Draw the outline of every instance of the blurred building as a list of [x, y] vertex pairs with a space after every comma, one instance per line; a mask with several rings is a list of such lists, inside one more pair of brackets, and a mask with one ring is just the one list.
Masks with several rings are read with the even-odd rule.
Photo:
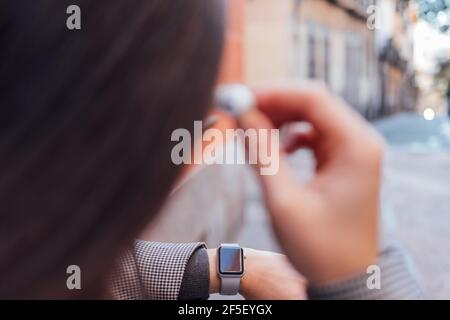
[[[449, 112], [447, 98], [450, 80], [446, 80], [446, 84], [438, 79], [439, 67], [450, 60], [450, 37], [432, 28], [427, 22], [418, 18], [419, 7], [418, 2], [406, 0], [227, 0], [230, 10], [225, 63], [222, 80], [227, 82], [242, 81], [252, 84], [280, 79], [319, 79], [325, 81], [335, 93], [341, 96], [366, 117], [372, 119], [407, 111], [420, 113], [431, 107], [437, 115]], [[377, 23], [373, 27], [374, 17]]]
[[[450, 20], [450, 16], [443, 11], [434, 11], [430, 9], [442, 10], [442, 0], [441, 5], [436, 1], [380, 0], [376, 2], [381, 10], [382, 28], [377, 31], [377, 46], [380, 53], [380, 67], [382, 95], [382, 114], [387, 115], [403, 111], [414, 111], [421, 113], [428, 109], [433, 109], [433, 114], [445, 116], [448, 111], [447, 93], [449, 81], [445, 75], [445, 65], [450, 59], [450, 35], [445, 33], [428, 20], [434, 16], [446, 21]], [[426, 13], [420, 12], [420, 2], [423, 6], [426, 1], [430, 7]]]
[[[413, 55], [411, 26], [414, 22], [409, 19], [409, 1], [396, 0], [230, 0], [237, 9], [237, 1], [243, 11], [241, 25], [242, 53], [242, 77], [248, 84], [287, 78], [302, 79], [308, 78], [319, 79], [327, 82], [334, 92], [340, 95], [364, 115], [370, 119], [406, 110], [414, 110], [417, 97], [413, 69], [411, 65]], [[380, 27], [376, 30], [370, 26], [374, 5]]]
[[442, 33], [433, 28], [430, 24], [424, 21], [420, 21], [416, 24], [414, 36], [415, 37], [414, 62], [416, 73], [417, 84], [419, 88], [418, 107], [418, 111], [421, 112], [429, 108], [433, 109], [436, 114], [440, 116], [444, 116], [448, 114], [449, 108], [448, 96], [450, 96], [450, 73], [446, 71], [450, 62], [450, 35]]
[[318, 79], [327, 82], [334, 92], [340, 95], [363, 114], [369, 118], [375, 118], [379, 113], [379, 78], [377, 66], [378, 59], [375, 44], [375, 32], [367, 27], [367, 10], [375, 1], [357, 1], [353, 0], [341, 1], [313, 0], [246, 0], [245, 27], [245, 78], [249, 83], [279, 78]]
[[415, 111], [417, 107], [418, 91], [415, 79], [414, 52], [414, 31], [416, 19], [412, 2], [404, 0], [379, 0], [377, 3], [380, 9], [381, 28], [376, 31], [376, 44], [379, 55], [380, 85], [381, 89], [380, 114], [385, 116], [404, 111]]

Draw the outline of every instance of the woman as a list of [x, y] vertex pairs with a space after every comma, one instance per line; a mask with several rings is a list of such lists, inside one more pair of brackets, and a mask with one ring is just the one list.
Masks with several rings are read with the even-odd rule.
[[[73, 2], [57, 0], [3, 2], [0, 12], [0, 170], [2, 177], [0, 184], [0, 243], [0, 298], [102, 298], [198, 298], [208, 294], [210, 286], [208, 260], [199, 266], [193, 263], [206, 254], [201, 244], [174, 245], [138, 242], [132, 251], [134, 239], [152, 219], [169, 193], [181, 169], [171, 162], [171, 133], [178, 128], [191, 127], [192, 121], [202, 119], [210, 105], [222, 50], [224, 22], [222, 1], [199, 0], [77, 1], [81, 11], [81, 30], [72, 31], [66, 28], [67, 9]], [[81, 290], [68, 290], [66, 269], [74, 264], [81, 269]], [[152, 268], [149, 278], [136, 286], [134, 268]], [[270, 255], [276, 266], [294, 272], [283, 256]], [[119, 257], [120, 274], [110, 281], [110, 276]], [[243, 285], [244, 294], [253, 298], [252, 285]], [[295, 273], [296, 281], [296, 298], [301, 288], [301, 278]], [[201, 279], [205, 282], [199, 290], [194, 290]], [[211, 292], [215, 291], [215, 282], [211, 280]], [[269, 260], [265, 257], [250, 260], [264, 261]], [[143, 271], [139, 279], [149, 274]], [[263, 274], [249, 271], [249, 275]]]
[[[203, 119], [210, 105], [221, 57], [223, 37], [223, 1], [197, 0], [75, 1], [82, 11], [81, 30], [66, 29], [67, 7], [74, 3], [59, 0], [17, 1], [3, 3], [0, 12], [0, 174], [0, 229], [0, 298], [196, 298], [217, 290], [217, 281], [214, 271], [214, 250], [206, 251], [201, 244], [170, 245], [140, 242], [133, 248], [134, 239], [159, 210], [181, 170], [170, 159], [170, 134], [176, 128], [192, 128], [192, 121]], [[318, 131], [297, 141], [319, 148], [317, 156], [324, 155], [323, 170], [331, 174], [318, 183], [317, 193], [306, 193], [309, 189], [294, 185], [285, 166], [278, 176], [266, 178], [263, 182], [276, 229], [284, 246], [298, 270], [305, 273], [313, 289], [357, 274], [376, 259], [376, 204], [378, 185], [377, 160], [366, 168], [358, 152], [372, 147], [366, 125], [344, 107], [339, 107], [342, 114], [327, 123], [305, 106], [324, 104], [315, 95], [283, 90], [259, 92], [261, 111], [242, 119], [242, 126], [270, 126], [305, 117]], [[302, 294], [302, 279], [283, 256], [249, 251], [250, 261], [242, 294], [249, 298], [299, 298]], [[350, 151], [349, 160], [363, 167], [352, 173], [327, 164], [334, 152], [330, 138], [334, 131], [340, 133], [343, 150]], [[364, 206], [366, 214], [352, 225], [336, 219], [335, 230], [327, 220], [308, 220], [303, 212], [317, 212], [324, 217], [334, 210], [355, 213]], [[338, 200], [341, 194], [326, 191], [339, 178], [350, 191], [359, 190], [354, 204]], [[66, 268], [77, 264], [82, 272], [82, 290], [68, 290]], [[317, 108], [325, 114], [334, 113], [335, 102], [326, 95], [330, 109]], [[341, 236], [343, 230], [354, 232], [332, 247], [330, 243]], [[188, 292], [196, 281], [201, 281], [203, 292]], [[294, 204], [299, 194], [317, 200]], [[362, 140], [358, 145], [351, 144], [351, 133], [358, 133]], [[346, 135], [344, 126], [348, 124], [348, 116], [356, 122]], [[292, 228], [309, 225], [312, 229], [303, 229], [296, 235]], [[366, 183], [350, 183], [359, 178], [358, 174], [367, 179]], [[333, 273], [329, 263], [339, 261], [339, 267]], [[282, 106], [284, 111], [276, 115], [272, 110]], [[324, 227], [327, 233], [319, 236], [318, 227]], [[346, 166], [341, 160], [333, 164]], [[173, 267], [168, 261], [177, 261]], [[276, 190], [289, 190], [282, 194]]]

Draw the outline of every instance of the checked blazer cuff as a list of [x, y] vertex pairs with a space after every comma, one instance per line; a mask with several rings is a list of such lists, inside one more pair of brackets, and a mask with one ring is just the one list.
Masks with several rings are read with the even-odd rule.
[[134, 251], [130, 250], [125, 253], [119, 262], [119, 265], [113, 273], [111, 291], [114, 298], [122, 300], [174, 300], [178, 299], [186, 266], [193, 253], [199, 248], [204, 247], [204, 243], [192, 243], [180, 244], [140, 241], [136, 241]]
[[310, 287], [308, 290], [309, 299], [328, 300], [409, 300], [407, 299], [415, 300], [424, 298], [424, 293], [419, 281], [416, 276], [416, 273], [404, 249], [398, 245], [391, 245], [381, 252], [377, 264], [380, 269], [380, 288], [370, 290], [367, 284], [369, 274], [363, 273], [352, 278], [318, 288]]

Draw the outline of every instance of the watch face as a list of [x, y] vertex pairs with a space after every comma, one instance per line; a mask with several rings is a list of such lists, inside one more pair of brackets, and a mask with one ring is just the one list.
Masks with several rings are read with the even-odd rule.
[[235, 247], [237, 248], [229, 247], [220, 247], [219, 252], [219, 265], [220, 273], [224, 274], [239, 275], [243, 275], [243, 252], [241, 248]]

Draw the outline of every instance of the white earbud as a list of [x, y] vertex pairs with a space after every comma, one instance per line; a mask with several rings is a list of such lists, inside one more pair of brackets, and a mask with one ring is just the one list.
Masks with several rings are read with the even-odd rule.
[[215, 96], [215, 102], [216, 106], [227, 112], [233, 116], [238, 117], [244, 113], [250, 110], [256, 106], [256, 100], [253, 93], [247, 86], [240, 84], [229, 84], [220, 86], [216, 89]]

